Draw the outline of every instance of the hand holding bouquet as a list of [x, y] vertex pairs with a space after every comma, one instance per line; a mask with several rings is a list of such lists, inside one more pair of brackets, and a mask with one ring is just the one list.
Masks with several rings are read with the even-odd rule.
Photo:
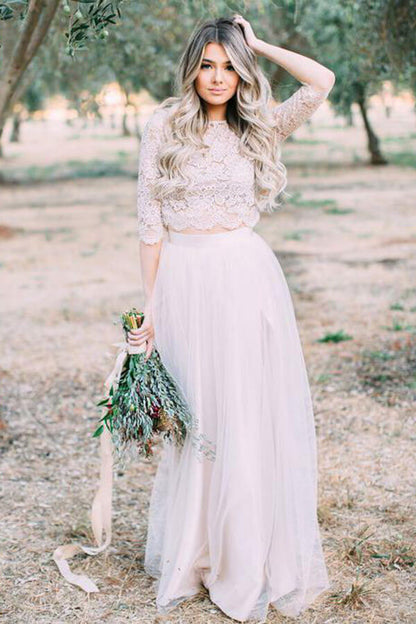
[[[183, 443], [187, 432], [195, 424], [184, 398], [171, 376], [162, 364], [159, 353], [153, 347], [153, 328], [144, 334], [149, 336], [147, 349], [144, 344], [131, 345], [129, 341], [122, 343], [112, 371], [104, 383], [107, 395], [97, 404], [104, 407], [105, 412], [93, 436], [100, 437], [101, 456], [100, 483], [92, 504], [91, 515], [92, 530], [98, 546], [71, 544], [62, 545], [55, 549], [53, 558], [62, 574], [69, 582], [78, 586], [87, 592], [99, 592], [98, 587], [88, 576], [71, 573], [67, 560], [80, 552], [95, 556], [111, 544], [111, 538], [113, 459], [112, 447], [114, 446], [119, 459], [124, 459], [126, 449], [135, 448], [147, 457], [153, 454], [152, 445], [155, 436], [160, 434], [180, 447]], [[140, 329], [146, 314], [133, 309], [121, 315], [121, 319], [126, 338], [131, 330]]]
[[[140, 317], [139, 321], [134, 322], [134, 318], [132, 315], [128, 331], [126, 329], [126, 340], [128, 341], [130, 354], [145, 351], [145, 359], [147, 360], [150, 356], [153, 348], [154, 340], [154, 334], [153, 321], [151, 309], [151, 305], [149, 303], [145, 305], [144, 312], [138, 313]], [[146, 349], [141, 348], [144, 343], [146, 343]], [[135, 350], [136, 347], [139, 350]]]
[[[153, 346], [153, 339], [147, 349], [143, 343], [132, 347], [130, 343], [125, 347], [123, 360], [117, 363], [108, 387], [108, 396], [99, 401], [98, 406], [104, 406], [105, 414], [100, 420], [101, 424], [94, 433], [94, 437], [101, 436], [105, 425], [112, 435], [112, 440], [119, 456], [122, 457], [128, 448], [135, 445], [139, 452], [147, 457], [153, 454], [152, 445], [156, 435], [161, 434], [166, 438], [179, 446], [183, 443], [188, 429], [192, 427], [192, 417], [184, 398], [171, 376], [163, 365], [158, 352]], [[136, 330], [142, 327], [145, 315], [133, 308], [120, 316], [126, 337], [130, 334], [131, 330]], [[149, 335], [154, 331], [150, 324]]]

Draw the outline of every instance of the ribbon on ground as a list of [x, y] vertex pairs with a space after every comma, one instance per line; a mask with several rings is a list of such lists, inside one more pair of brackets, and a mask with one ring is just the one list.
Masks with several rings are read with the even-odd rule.
[[[113, 472], [113, 448], [111, 435], [105, 424], [100, 439], [100, 473], [98, 489], [93, 500], [90, 517], [93, 534], [98, 546], [91, 546], [74, 543], [58, 546], [53, 553], [53, 559], [64, 578], [72, 584], [76, 585], [87, 592], [99, 592], [98, 586], [87, 576], [72, 573], [67, 560], [81, 552], [91, 555], [95, 555], [105, 550], [110, 545], [112, 536], [112, 494]], [[108, 393], [112, 385], [118, 383], [126, 357], [130, 355], [145, 352], [147, 346], [132, 347], [126, 342], [112, 344], [119, 348], [114, 366], [104, 383], [104, 387]], [[103, 531], [106, 535], [103, 542]]]

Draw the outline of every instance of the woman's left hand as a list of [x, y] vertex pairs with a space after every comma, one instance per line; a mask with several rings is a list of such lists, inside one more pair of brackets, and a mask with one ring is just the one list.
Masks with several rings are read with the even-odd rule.
[[247, 44], [252, 50], [255, 53], [257, 53], [257, 45], [260, 40], [256, 36], [250, 23], [246, 20], [239, 14], [235, 14], [233, 17], [234, 22], [241, 25], [243, 29], [245, 40]]

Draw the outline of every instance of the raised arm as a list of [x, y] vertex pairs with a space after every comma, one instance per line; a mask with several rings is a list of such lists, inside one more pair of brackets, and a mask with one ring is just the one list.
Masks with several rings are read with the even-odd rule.
[[278, 105], [273, 107], [272, 110], [276, 123], [276, 129], [281, 143], [307, 120], [311, 117], [327, 97], [330, 89], [320, 90], [308, 84], [302, 84], [291, 96]]
[[163, 226], [160, 201], [156, 199], [152, 196], [152, 184], [158, 178], [157, 155], [161, 143], [162, 135], [163, 111], [155, 111], [147, 122], [143, 131], [139, 155], [139, 164], [137, 188], [137, 210], [139, 239], [147, 244], [153, 244], [159, 242], [163, 236]]
[[335, 82], [335, 75], [333, 71], [316, 61], [308, 57], [268, 43], [256, 37], [250, 23], [240, 15], [234, 15], [234, 21], [241, 26], [247, 44], [255, 54], [262, 56], [282, 67], [303, 84], [292, 96], [272, 109], [276, 114], [276, 123], [281, 141], [286, 138], [305, 121], [309, 118], [326, 98], [331, 90]]

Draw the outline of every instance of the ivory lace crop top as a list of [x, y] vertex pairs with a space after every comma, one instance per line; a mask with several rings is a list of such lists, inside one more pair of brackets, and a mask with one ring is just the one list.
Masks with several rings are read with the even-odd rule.
[[[152, 198], [150, 188], [153, 181], [158, 177], [157, 156], [161, 140], [161, 130], [167, 109], [161, 109], [155, 111], [146, 123], [141, 140], [137, 192], [137, 206], [139, 239], [148, 244], [157, 243], [163, 236], [164, 228], [170, 227], [176, 230], [191, 228], [205, 230], [218, 226], [233, 229], [243, 225], [254, 226], [260, 218], [260, 212], [256, 204], [254, 192], [254, 166], [251, 159], [240, 154], [238, 148], [239, 138], [228, 125], [227, 121], [210, 121], [203, 140], [210, 147], [206, 153], [196, 150], [183, 168], [191, 182], [181, 199], [166, 199], [162, 201]], [[301, 87], [287, 99], [272, 109], [278, 117], [277, 130], [281, 143], [315, 112], [328, 95], [329, 91], [318, 91], [310, 85], [303, 83]]]

